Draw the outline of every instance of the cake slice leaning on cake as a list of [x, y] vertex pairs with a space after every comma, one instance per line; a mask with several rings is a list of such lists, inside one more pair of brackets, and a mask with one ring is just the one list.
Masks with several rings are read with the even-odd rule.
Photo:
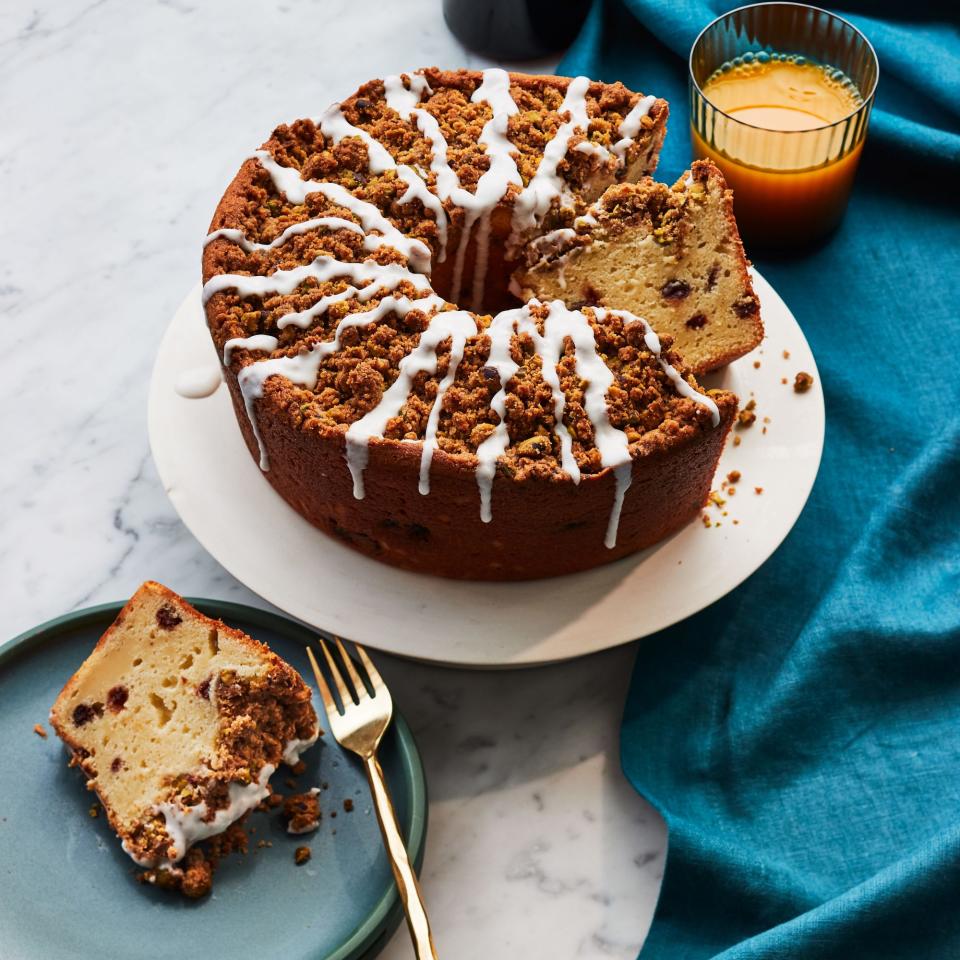
[[671, 187], [648, 178], [611, 187], [572, 226], [547, 233], [527, 246], [526, 265], [515, 272], [511, 288], [523, 299], [562, 300], [569, 306], [600, 305], [625, 310], [644, 318], [660, 336], [670, 336], [674, 348], [698, 376], [732, 362], [757, 347], [764, 336], [758, 298], [754, 292], [733, 211], [733, 198], [719, 169], [709, 161], [694, 161], [692, 168]]
[[294, 766], [301, 752], [316, 742], [320, 731], [309, 689], [298, 673], [262, 643], [198, 612], [181, 598], [156, 582], [145, 582], [125, 606], [90, 655], [62, 689], [49, 718], [98, 797], [126, 852], [142, 867], [174, 868], [193, 844], [223, 831], [269, 795], [268, 779], [281, 762]]

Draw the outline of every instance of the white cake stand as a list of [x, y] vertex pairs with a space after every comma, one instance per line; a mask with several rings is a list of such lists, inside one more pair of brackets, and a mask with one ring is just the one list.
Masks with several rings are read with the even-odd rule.
[[[754, 271], [767, 336], [759, 349], [707, 380], [708, 387], [722, 386], [737, 393], [743, 403], [754, 397], [758, 421], [749, 429], [732, 431], [743, 439], [738, 447], [729, 442], [719, 464], [718, 479], [737, 469], [743, 477], [724, 507], [705, 510], [714, 525], [707, 527], [698, 520], [651, 549], [599, 569], [559, 578], [519, 583], [458, 582], [397, 570], [359, 554], [321, 533], [291, 509], [271, 488], [246, 449], [224, 384], [206, 399], [187, 399], [176, 393], [175, 384], [185, 372], [216, 366], [217, 356], [205, 326], [198, 285], [179, 307], [163, 339], [153, 373], [149, 401], [149, 435], [156, 466], [175, 509], [196, 538], [234, 576], [269, 602], [308, 624], [398, 655], [461, 666], [490, 667], [533, 665], [575, 657], [618, 645], [663, 629], [703, 609], [739, 585], [773, 553], [792, 528], [806, 501], [818, 471], [824, 436], [824, 402], [815, 361], [795, 318], [771, 286]], [[803, 395], [791, 389], [795, 373], [801, 369], [814, 375], [814, 386]]]

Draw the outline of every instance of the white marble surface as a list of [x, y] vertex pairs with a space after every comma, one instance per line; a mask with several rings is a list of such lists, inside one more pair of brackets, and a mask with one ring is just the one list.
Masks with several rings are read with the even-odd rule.
[[[0, 302], [3, 359], [0, 548], [4, 638], [67, 610], [127, 596], [145, 577], [157, 579], [184, 593], [263, 604], [205, 554], [179, 521], [163, 492], [150, 458], [145, 427], [146, 395], [154, 351], [170, 316], [199, 273], [200, 242], [220, 193], [241, 160], [281, 120], [311, 113], [367, 78], [421, 65], [488, 65], [460, 48], [442, 23], [439, 0], [397, 0], [393, 3], [158, 0], [153, 3], [8, 0], [0, 8], [0, 208], [3, 212]], [[485, 674], [453, 671], [382, 658], [385, 673], [421, 744], [432, 800], [424, 881], [441, 957], [468, 960], [493, 957], [635, 957], [648, 927], [663, 867], [665, 834], [659, 817], [629, 788], [619, 770], [616, 732], [634, 649], [626, 648], [578, 662], [523, 673]], [[382, 955], [390, 960], [411, 956], [402, 928]]]

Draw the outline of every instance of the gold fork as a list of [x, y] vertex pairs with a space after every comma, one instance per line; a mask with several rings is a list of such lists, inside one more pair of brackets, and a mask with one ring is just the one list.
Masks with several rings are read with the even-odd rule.
[[370, 690], [364, 682], [339, 637], [333, 636], [352, 688], [348, 685], [325, 640], [318, 638], [343, 708], [341, 712], [310, 648], [307, 652], [324, 705], [332, 733], [341, 746], [359, 756], [364, 764], [389, 859], [406, 915], [407, 922], [418, 960], [438, 960], [418, 880], [409, 860], [377, 753], [380, 742], [392, 719], [393, 710], [392, 697], [381, 676], [362, 647], [355, 643], [355, 648], [365, 670]]

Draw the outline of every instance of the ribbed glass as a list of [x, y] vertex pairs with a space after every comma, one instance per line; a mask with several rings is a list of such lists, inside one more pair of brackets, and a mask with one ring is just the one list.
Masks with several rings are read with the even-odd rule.
[[[849, 22], [824, 10], [800, 3], [760, 3], [733, 10], [707, 25], [694, 43], [689, 60], [691, 125], [694, 155], [717, 162], [734, 191], [736, 215], [746, 242], [757, 247], [780, 247], [806, 243], [830, 231], [842, 218], [866, 133], [878, 77], [878, 62], [870, 42]], [[850, 115], [830, 125], [808, 130], [770, 130], [747, 124], [711, 105], [701, 89], [716, 69], [739, 58], [774, 54], [794, 54], [838, 69], [855, 84], [863, 101]]]

